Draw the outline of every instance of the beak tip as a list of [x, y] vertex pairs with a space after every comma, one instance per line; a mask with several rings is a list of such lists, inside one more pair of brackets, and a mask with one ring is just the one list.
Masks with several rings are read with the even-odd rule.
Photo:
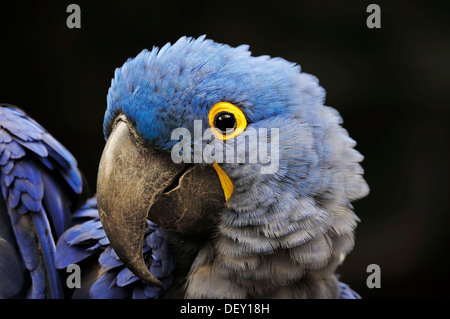
[[162, 283], [160, 281], [147, 267], [144, 262], [144, 258], [138, 258], [134, 261], [129, 263], [125, 263], [130, 270], [139, 278], [144, 282], [150, 285], [158, 287], [162, 287]]
[[156, 278], [150, 282], [148, 281], [146, 281], [146, 283], [152, 285], [152, 286], [156, 286], [160, 288], [162, 287], [162, 283], [157, 279]]
[[141, 280], [147, 284], [158, 287], [162, 287], [162, 284], [159, 279], [154, 276], [150, 271], [146, 271], [145, 273], [141, 273], [141, 277], [140, 275]]

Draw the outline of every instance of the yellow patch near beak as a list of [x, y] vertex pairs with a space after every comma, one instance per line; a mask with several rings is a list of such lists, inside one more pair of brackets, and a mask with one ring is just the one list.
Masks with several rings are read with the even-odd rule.
[[227, 175], [222, 169], [215, 161], [213, 165], [213, 166], [217, 173], [222, 187], [224, 192], [225, 200], [227, 201], [231, 195], [233, 191], [233, 185], [230, 179]]

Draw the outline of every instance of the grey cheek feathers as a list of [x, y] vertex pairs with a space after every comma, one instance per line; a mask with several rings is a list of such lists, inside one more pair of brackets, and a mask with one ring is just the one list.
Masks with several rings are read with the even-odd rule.
[[[223, 211], [214, 243], [206, 244], [200, 251], [191, 269], [186, 286], [186, 298], [246, 298], [250, 297], [313, 298], [338, 298], [339, 292], [335, 271], [345, 255], [352, 250], [354, 243], [354, 230], [359, 220], [353, 212], [349, 202], [365, 196], [368, 192], [368, 188], [362, 176], [363, 171], [359, 163], [363, 157], [354, 149], [355, 143], [341, 126], [337, 113], [332, 108], [320, 107], [321, 115], [330, 123], [322, 132], [330, 154], [320, 160], [319, 177], [315, 177], [321, 187], [314, 187], [318, 192], [312, 196], [303, 195], [302, 190], [287, 186], [278, 188], [276, 192], [270, 183], [263, 180], [254, 181], [245, 186], [248, 190], [234, 193], [228, 203], [230, 207]], [[239, 176], [243, 172], [235, 171], [240, 167], [233, 167], [233, 175]], [[256, 194], [272, 194], [272, 196], [258, 196]], [[242, 165], [242, 170], [249, 170], [248, 166]], [[280, 174], [287, 173], [280, 169]]]

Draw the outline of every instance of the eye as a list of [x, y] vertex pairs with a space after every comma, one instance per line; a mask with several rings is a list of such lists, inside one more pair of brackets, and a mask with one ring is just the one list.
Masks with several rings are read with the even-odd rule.
[[219, 102], [213, 106], [209, 113], [209, 119], [210, 125], [215, 136], [216, 137], [224, 140], [232, 138], [240, 134], [247, 127], [247, 122], [244, 113], [236, 106], [228, 102]]
[[218, 130], [223, 134], [228, 135], [226, 134], [231, 134], [235, 129], [237, 124], [235, 116], [232, 113], [225, 111], [217, 114], [214, 119], [214, 127]]

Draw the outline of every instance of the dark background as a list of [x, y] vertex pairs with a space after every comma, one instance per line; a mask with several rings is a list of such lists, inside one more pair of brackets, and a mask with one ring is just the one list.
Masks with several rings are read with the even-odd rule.
[[[175, 42], [182, 35], [198, 37], [203, 34], [216, 41], [232, 45], [249, 44], [253, 55], [279, 56], [301, 65], [304, 72], [316, 75], [327, 92], [326, 104], [338, 108], [344, 119], [344, 126], [358, 143], [357, 149], [364, 155], [365, 177], [371, 188], [370, 196], [355, 203], [356, 212], [362, 220], [357, 229], [356, 247], [340, 269], [341, 278], [365, 298], [446, 298], [450, 296], [447, 286], [450, 282], [447, 255], [450, 251], [449, 169], [449, 114], [450, 52], [448, 13], [442, 2], [418, 1], [311, 1], [223, 1], [217, 2], [129, 1], [73, 1], [81, 6], [81, 29], [68, 29], [66, 25], [68, 1], [50, 1], [38, 4], [14, 2], [0, 5], [0, 101], [17, 105], [39, 122], [74, 154], [90, 185], [90, 193], [94, 195], [97, 167], [103, 147], [102, 123], [107, 93], [114, 70], [143, 49]], [[369, 29], [366, 25], [366, 8], [371, 2], [381, 6], [381, 29]], [[381, 289], [368, 289], [366, 285], [366, 266], [374, 263], [381, 267]]]

